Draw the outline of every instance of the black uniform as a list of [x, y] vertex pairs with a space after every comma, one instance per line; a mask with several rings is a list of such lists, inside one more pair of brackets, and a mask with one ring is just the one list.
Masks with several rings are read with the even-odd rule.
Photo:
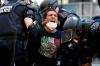
[[[1, 12], [0, 13], [1, 15], [0, 15], [0, 18], [3, 23], [2, 24], [0, 23], [1, 26], [0, 26], [0, 31], [3, 31], [0, 34], [1, 35], [6, 33], [6, 35], [8, 35], [8, 37], [9, 37], [9, 33], [10, 35], [13, 36], [13, 32], [17, 37], [16, 37], [16, 46], [15, 46], [15, 51], [14, 51], [15, 52], [15, 64], [16, 64], [16, 66], [27, 66], [27, 63], [26, 60], [28, 60], [26, 59], [27, 57], [26, 57], [26, 45], [27, 45], [27, 30], [25, 24], [24, 24], [24, 19], [25, 17], [30, 17], [30, 18], [33, 18], [33, 16], [34, 14], [33, 14], [33, 10], [31, 8], [27, 7], [27, 4], [22, 4], [17, 2], [16, 3], [11, 3], [3, 6], [1, 9], [6, 9], [6, 10], [1, 10]], [[3, 50], [2, 53], [0, 55], [2, 55], [2, 56], [0, 56], [1, 57], [4, 56], [4, 58], [3, 59], [7, 57], [7, 58], [11, 58], [6, 56], [10, 56], [12, 57], [10, 54], [13, 54], [13, 52], [9, 51], [10, 50], [12, 49], [9, 46], [5, 46], [7, 48], [5, 51], [5, 52]], [[12, 47], [12, 44], [15, 44], [14, 42], [13, 43], [10, 42], [15, 39], [10, 38], [10, 39], [13, 39], [9, 41], [7, 41], [5, 39], [6, 43], [2, 43], [3, 45], [6, 45], [7, 44], [7, 45], [10, 45]], [[9, 24], [7, 24], [7, 26], [9, 26], [9, 24], [11, 24], [11, 27], [8, 27], [6, 28], [6, 24], [4, 22], [8, 22]], [[6, 66], [10, 66], [7, 63], [4, 63], [4, 64], [7, 64]], [[10, 54], [6, 54], [6, 52], [8, 53], [8, 52], [11, 52]], [[0, 46], [3, 49], [0, 49], [0, 52], [1, 50], [4, 49], [3, 47]], [[11, 61], [9, 61], [10, 59], [8, 59], [8, 62], [11, 62]], [[2, 14], [2, 11], [4, 11], [4, 13]], [[8, 11], [6, 14], [5, 11]], [[5, 53], [5, 54], [2, 54], [2, 53]], [[14, 30], [16, 30], [15, 32]], [[5, 57], [4, 55], [6, 55]], [[6, 59], [4, 61], [6, 61]], [[13, 23], [15, 23], [13, 24]], [[13, 31], [11, 32], [11, 31]], [[7, 40], [8, 40], [9, 38]], [[6, 7], [6, 8], [5, 8]], [[10, 11], [10, 12], [9, 12]], [[10, 32], [10, 33], [9, 32]], [[11, 33], [11, 34], [10, 34]], [[5, 36], [6, 37], [6, 36]], [[3, 61], [3, 60], [2, 60]], [[1, 62], [0, 63], [1, 63]]]
[[89, 47], [90, 47], [92, 52], [92, 56], [95, 56], [100, 57], [100, 48], [99, 50], [100, 44], [100, 16], [95, 16], [92, 18], [94, 21], [94, 23], [92, 24], [90, 28], [91, 28], [89, 38], [88, 42], [89, 40]]
[[29, 9], [28, 11], [27, 5], [19, 5], [21, 4], [17, 5], [15, 9], [14, 8], [15, 12], [14, 10], [16, 16], [15, 17], [16, 21], [17, 33], [17, 38], [16, 45], [15, 58], [15, 62], [16, 66], [27, 66], [28, 59], [27, 56], [27, 52], [26, 48], [27, 44], [27, 38], [28, 38], [27, 34], [27, 30], [23, 20], [24, 20], [25, 17], [28, 17], [33, 18], [34, 14], [32, 11], [32, 10]]
[[0, 8], [0, 66], [11, 66], [12, 62], [13, 63], [14, 58], [14, 54], [15, 50], [14, 52], [16, 37], [16, 30], [15, 23], [15, 19], [13, 19], [14, 15], [13, 9], [12, 5], [9, 4], [8, 6], [4, 5], [3, 4]]
[[93, 62], [92, 61], [92, 57], [96, 55], [99, 55], [99, 51], [100, 53], [99, 48], [100, 47], [99, 42], [100, 38], [99, 37], [100, 33], [99, 35], [99, 27], [100, 23], [99, 25], [100, 18], [99, 20], [100, 17], [99, 16], [95, 16], [97, 17], [94, 17], [90, 19], [86, 19], [82, 21], [82, 31], [81, 36], [79, 44], [80, 43], [81, 50], [80, 48], [81, 52], [81, 60], [82, 64], [89, 63]]
[[[57, 64], [59, 66], [79, 66], [80, 64], [80, 48], [78, 42], [73, 41], [77, 38], [74, 38], [75, 34], [72, 38], [72, 34], [75, 32], [72, 32], [71, 28], [70, 30], [62, 31], [62, 37], [61, 35], [62, 39], [62, 43], [60, 48], [58, 52], [58, 57], [57, 61], [58, 59]], [[78, 41], [78, 40], [77, 39], [77, 41]]]

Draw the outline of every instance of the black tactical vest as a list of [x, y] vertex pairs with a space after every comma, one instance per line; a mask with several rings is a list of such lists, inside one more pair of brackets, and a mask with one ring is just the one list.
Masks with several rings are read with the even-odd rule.
[[6, 35], [12, 35], [16, 34], [16, 30], [15, 21], [13, 18], [14, 18], [13, 11], [13, 5], [12, 4], [8, 4], [8, 5], [1, 6], [0, 9], [0, 36], [3, 35], [1, 36]]

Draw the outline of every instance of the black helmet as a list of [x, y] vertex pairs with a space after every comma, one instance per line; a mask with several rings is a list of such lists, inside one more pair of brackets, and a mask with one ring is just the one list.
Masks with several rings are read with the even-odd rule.
[[43, 0], [41, 4], [40, 5], [40, 10], [43, 11], [44, 11], [49, 8], [54, 8], [58, 6], [58, 4], [57, 0]]

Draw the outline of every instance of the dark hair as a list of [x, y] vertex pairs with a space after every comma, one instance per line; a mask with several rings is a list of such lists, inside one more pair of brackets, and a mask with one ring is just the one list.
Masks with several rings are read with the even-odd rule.
[[56, 13], [55, 8], [49, 8], [43, 12], [43, 18], [45, 19], [47, 15], [48, 12], [51, 11], [55, 11]]

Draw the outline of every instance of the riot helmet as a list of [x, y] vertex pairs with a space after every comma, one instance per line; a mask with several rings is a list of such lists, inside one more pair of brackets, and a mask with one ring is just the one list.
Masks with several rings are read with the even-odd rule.
[[43, 0], [40, 4], [40, 10], [43, 11], [47, 10], [49, 8], [55, 8], [59, 5], [58, 4], [57, 0]]
[[69, 16], [68, 14], [68, 16], [64, 23], [63, 28], [64, 30], [71, 29], [76, 29], [79, 23], [80, 19], [80, 17], [74, 13], [71, 14], [71, 12]]

